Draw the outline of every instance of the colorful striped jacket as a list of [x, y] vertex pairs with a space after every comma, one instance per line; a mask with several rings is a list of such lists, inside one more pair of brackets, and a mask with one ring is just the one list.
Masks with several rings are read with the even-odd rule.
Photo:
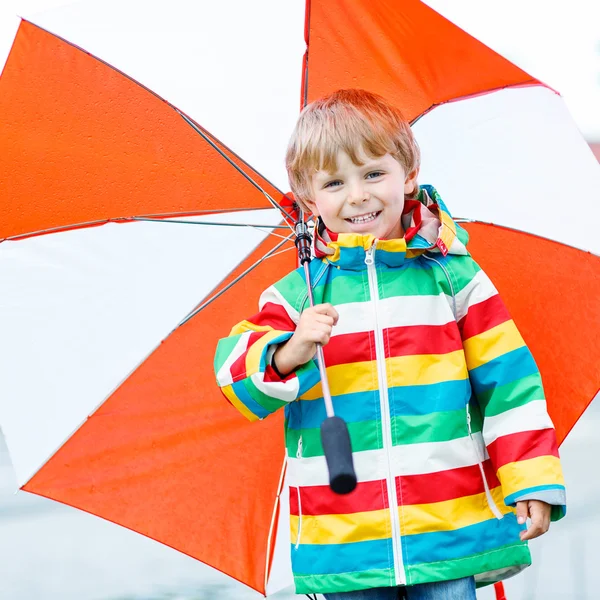
[[564, 485], [553, 425], [547, 413], [542, 383], [536, 364], [491, 281], [465, 250], [469, 234], [453, 222], [435, 189], [424, 185], [419, 200], [406, 203], [403, 216], [405, 239], [376, 240], [370, 235], [341, 234], [331, 242], [317, 236], [316, 257], [310, 265], [316, 303], [330, 302], [341, 316], [324, 351], [335, 411], [348, 423], [358, 481], [357, 490], [346, 496], [337, 496], [328, 489], [328, 475], [318, 429], [325, 416], [317, 365], [311, 360], [282, 381], [269, 364], [277, 345], [289, 339], [308, 300], [303, 270], [296, 270], [262, 293], [259, 314], [237, 325], [218, 347], [215, 362], [218, 383], [228, 400], [249, 419], [262, 419], [281, 407], [285, 407], [285, 436], [288, 455], [293, 570], [297, 593], [325, 593], [439, 581], [474, 575], [479, 586], [509, 577], [531, 563], [527, 542], [521, 542], [514, 510], [516, 500], [536, 498], [551, 503], [553, 521], [565, 515]]

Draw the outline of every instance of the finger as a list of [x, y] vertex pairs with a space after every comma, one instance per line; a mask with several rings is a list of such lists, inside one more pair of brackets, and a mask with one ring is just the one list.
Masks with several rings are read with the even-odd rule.
[[335, 322], [334, 318], [331, 316], [327, 314], [316, 314], [315, 317], [315, 321], [326, 325], [330, 327], [330, 328], [334, 326]]
[[516, 510], [517, 520], [519, 524], [524, 524], [529, 516], [529, 509], [527, 501], [520, 501], [516, 503]]
[[523, 541], [530, 540], [536, 538], [545, 533], [545, 530], [543, 529], [542, 522], [538, 521], [532, 521], [531, 525], [526, 531], [522, 531], [519, 538]]
[[316, 305], [314, 308], [315, 312], [320, 314], [324, 314], [328, 315], [333, 318], [335, 325], [339, 319], [339, 315], [335, 308], [329, 303], [323, 303], [325, 304]]
[[331, 335], [331, 327], [321, 324], [315, 324], [315, 326], [310, 330], [309, 334], [309, 338], [312, 342], [317, 343], [324, 345], [328, 343], [330, 339]]

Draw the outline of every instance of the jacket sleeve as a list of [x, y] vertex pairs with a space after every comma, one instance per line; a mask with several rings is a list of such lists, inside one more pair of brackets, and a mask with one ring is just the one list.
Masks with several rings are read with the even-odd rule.
[[451, 275], [455, 297], [455, 312], [462, 340], [471, 385], [483, 417], [482, 433], [486, 448], [501, 485], [505, 504], [513, 507], [517, 500], [540, 499], [552, 505], [551, 520], [558, 520], [566, 514], [566, 494], [554, 426], [548, 414], [541, 376], [531, 353], [515, 325], [491, 280], [469, 255], [452, 262]]
[[235, 325], [228, 336], [218, 342], [214, 365], [218, 385], [229, 402], [251, 421], [262, 419], [289, 403], [294, 401], [320, 380], [318, 367], [313, 359], [284, 378], [280, 378], [271, 366], [271, 359], [278, 345], [284, 343], [292, 336], [299, 318], [299, 314], [292, 304], [288, 302], [276, 284], [267, 289], [261, 296], [259, 303], [259, 313]]

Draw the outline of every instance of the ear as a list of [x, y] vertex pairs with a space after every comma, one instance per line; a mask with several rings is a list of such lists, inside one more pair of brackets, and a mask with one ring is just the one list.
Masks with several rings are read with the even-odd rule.
[[320, 216], [319, 215], [319, 212], [316, 203], [311, 199], [304, 199], [304, 203], [307, 207], [309, 209], [310, 213], [316, 217]]
[[419, 169], [418, 167], [406, 176], [404, 186], [404, 194], [407, 195], [413, 194], [415, 190], [417, 178], [419, 173]]

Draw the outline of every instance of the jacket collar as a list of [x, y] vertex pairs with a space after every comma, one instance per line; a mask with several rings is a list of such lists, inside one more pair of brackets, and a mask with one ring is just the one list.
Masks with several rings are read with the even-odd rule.
[[399, 267], [407, 260], [417, 257], [426, 252], [439, 253], [444, 256], [448, 254], [467, 254], [466, 245], [468, 238], [467, 232], [455, 223], [435, 188], [429, 185], [422, 185], [417, 199], [407, 200], [401, 217], [405, 236], [399, 239], [379, 240], [370, 235], [346, 233], [337, 234], [328, 231], [319, 219], [314, 238], [314, 253], [317, 258], [321, 258], [340, 268], [356, 270], [366, 267], [365, 259], [368, 251], [374, 249], [374, 263], [384, 264], [390, 267]]

